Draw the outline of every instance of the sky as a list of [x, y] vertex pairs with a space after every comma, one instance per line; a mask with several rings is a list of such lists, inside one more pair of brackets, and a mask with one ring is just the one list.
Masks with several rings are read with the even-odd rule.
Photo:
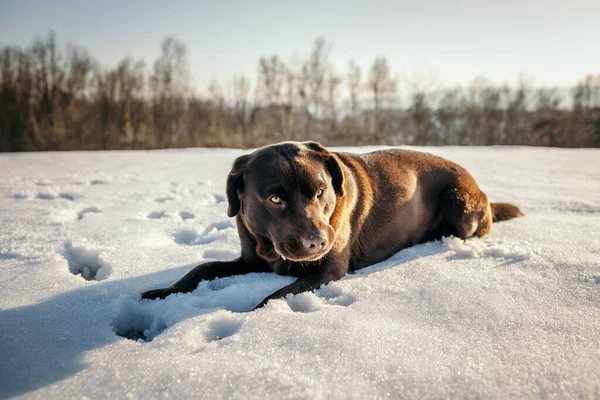
[[104, 66], [114, 66], [126, 56], [145, 60], [149, 67], [160, 54], [160, 43], [167, 36], [176, 37], [186, 43], [193, 86], [199, 91], [205, 91], [213, 78], [224, 85], [235, 75], [245, 75], [254, 81], [260, 56], [276, 54], [295, 66], [308, 55], [316, 38], [322, 35], [332, 46], [331, 60], [337, 73], [344, 74], [351, 59], [363, 68], [363, 77], [376, 56], [385, 56], [401, 81], [436, 86], [466, 85], [479, 75], [497, 83], [515, 83], [520, 73], [530, 78], [535, 86], [571, 86], [588, 73], [600, 73], [600, 0], [554, 0], [496, 1], [474, 0], [450, 1], [439, 0], [403, 1], [213, 1], [150, 1], [0, 0], [0, 46], [15, 45], [26, 47], [36, 38], [54, 30], [60, 43], [75, 43], [84, 47]]

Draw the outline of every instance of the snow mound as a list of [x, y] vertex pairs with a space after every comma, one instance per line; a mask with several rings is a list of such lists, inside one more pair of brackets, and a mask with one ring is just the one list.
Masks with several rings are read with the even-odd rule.
[[442, 239], [443, 248], [455, 252], [457, 258], [463, 258], [467, 259], [489, 257], [497, 258], [506, 260], [510, 262], [515, 262], [528, 260], [535, 256], [535, 250], [521, 245], [502, 240], [493, 241], [476, 239], [464, 240], [454, 237], [450, 237]]

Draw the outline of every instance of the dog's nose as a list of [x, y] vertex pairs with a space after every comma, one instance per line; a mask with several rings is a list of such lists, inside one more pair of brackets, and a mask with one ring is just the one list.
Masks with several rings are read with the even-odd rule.
[[302, 237], [301, 241], [304, 248], [312, 252], [320, 251], [326, 247], [327, 240], [326, 235], [322, 232], [315, 232], [317, 233], [312, 233], [304, 237]]

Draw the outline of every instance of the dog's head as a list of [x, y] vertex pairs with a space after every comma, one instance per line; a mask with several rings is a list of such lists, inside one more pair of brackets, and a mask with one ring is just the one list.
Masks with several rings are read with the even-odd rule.
[[337, 156], [329, 152], [316, 142], [286, 142], [262, 148], [251, 154], [239, 157], [235, 162], [227, 180], [228, 214], [231, 218], [241, 212], [242, 221], [253, 236], [263, 243], [261, 256], [270, 261], [276, 261], [279, 257], [293, 261], [317, 261], [331, 250], [335, 237], [335, 230], [329, 223], [334, 212], [338, 198], [345, 196], [345, 181], [344, 170]]

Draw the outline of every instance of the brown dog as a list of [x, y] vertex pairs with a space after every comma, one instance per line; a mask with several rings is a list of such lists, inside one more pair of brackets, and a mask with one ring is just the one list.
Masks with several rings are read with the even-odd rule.
[[143, 293], [145, 299], [164, 298], [173, 293], [189, 292], [195, 289], [200, 281], [254, 272], [271, 272], [299, 277], [296, 281], [264, 299], [256, 308], [263, 306], [268, 300], [312, 290], [331, 281], [339, 279], [348, 272], [382, 261], [402, 249], [416, 244], [450, 235], [465, 239], [472, 236], [481, 237], [489, 232], [492, 223], [523, 215], [517, 207], [503, 203], [490, 203], [471, 175], [457, 164], [430, 154], [398, 149], [379, 151], [361, 155], [329, 152], [316, 142], [285, 142], [263, 148], [237, 159], [227, 179], [228, 215], [236, 218], [241, 245], [241, 255], [237, 260], [210, 262], [199, 265], [172, 286]]

